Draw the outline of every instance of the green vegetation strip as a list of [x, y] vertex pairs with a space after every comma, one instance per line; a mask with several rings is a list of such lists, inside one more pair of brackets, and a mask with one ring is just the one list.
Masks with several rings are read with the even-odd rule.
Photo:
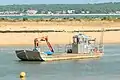
[[106, 3], [92, 4], [48, 4], [50, 5], [46, 4], [26, 4], [16, 5], [18, 4], [14, 5], [15, 4], [11, 5], [1, 5], [0, 8], [0, 12], [5, 11], [18, 11], [20, 13], [26, 13], [27, 10], [31, 8], [37, 10], [38, 10], [37, 14], [45, 13], [45, 14], [49, 13], [46, 11], [51, 11], [52, 13], [56, 13], [57, 10], [57, 12], [60, 11], [66, 11], [66, 13], [68, 13], [67, 10], [75, 10], [75, 12], [73, 13], [78, 14], [82, 12], [80, 11], [86, 11], [84, 12], [89, 11], [91, 13], [95, 13], [93, 14], [98, 13], [98, 14], [103, 13], [107, 13], [105, 14], [110, 13], [115, 13], [115, 12], [120, 10], [120, 2], [113, 2], [115, 3], [109, 2], [111, 3]]

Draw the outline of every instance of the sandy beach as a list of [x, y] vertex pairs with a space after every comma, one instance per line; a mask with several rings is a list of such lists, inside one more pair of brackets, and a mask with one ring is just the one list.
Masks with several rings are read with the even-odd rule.
[[[14, 30], [18, 31], [19, 30], [64, 30], [68, 31], [79, 30], [101, 30], [101, 28], [108, 29], [120, 29], [120, 24], [119, 22], [107, 21], [83, 21], [81, 22], [77, 21], [69, 21], [65, 22], [0, 22], [0, 30], [4, 30], [2, 31], [8, 30], [12, 30], [10, 31]], [[77, 33], [58, 32], [50, 32], [48, 33], [0, 33], [0, 45], [33, 45], [33, 42], [34, 38], [39, 37], [45, 36], [47, 35], [51, 44], [65, 44], [72, 43], [72, 36]], [[120, 31], [110, 31], [108, 32], [104, 32], [104, 38], [103, 42], [106, 43], [120, 43], [120, 35], [119, 37]], [[83, 33], [89, 36], [92, 36], [93, 38], [97, 38], [97, 42], [101, 41], [100, 40], [101, 34], [101, 32], [85, 32]], [[46, 44], [44, 41], [43, 44]]]

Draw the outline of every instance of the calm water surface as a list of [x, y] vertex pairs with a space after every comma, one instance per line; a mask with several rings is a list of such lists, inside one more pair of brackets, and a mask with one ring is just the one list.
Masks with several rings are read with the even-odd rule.
[[15, 47], [10, 46], [8, 47], [0, 47], [0, 80], [19, 80], [19, 74], [21, 71], [25, 71], [27, 74], [27, 80], [106, 80], [120, 80], [120, 44], [106, 44], [105, 47], [105, 52], [104, 56], [100, 59], [88, 60], [83, 60], [65, 61], [47, 62], [27, 62], [19, 61], [19, 60], [16, 56], [14, 51], [17, 49], [32, 49], [32, 46], [28, 46], [24, 47], [23, 46]]
[[90, 14], [82, 15], [84, 14], [80, 15], [60, 15], [56, 16], [58, 15], [52, 15], [54, 16], [50, 15], [43, 16], [45, 15], [39, 16], [0, 16], [0, 18], [6, 18], [10, 19], [8, 18], [13, 19], [21, 19], [25, 18], [34, 19], [42, 19], [55, 18], [84, 18], [82, 19], [87, 18], [102, 18], [107, 17], [120, 18], [120, 15], [118, 14], [114, 14], [116, 15], [112, 14], [103, 15], [101, 14]]

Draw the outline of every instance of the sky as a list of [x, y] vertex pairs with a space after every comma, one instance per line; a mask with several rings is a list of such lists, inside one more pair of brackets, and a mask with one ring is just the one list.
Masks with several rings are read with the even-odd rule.
[[112, 2], [120, 2], [120, 0], [1, 0], [0, 3], [0, 5], [5, 5], [18, 4], [81, 4], [94, 3], [99, 3]]

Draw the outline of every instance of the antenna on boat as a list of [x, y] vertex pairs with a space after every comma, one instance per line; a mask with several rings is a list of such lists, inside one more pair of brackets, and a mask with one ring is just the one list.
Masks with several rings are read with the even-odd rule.
[[82, 30], [83, 30], [82, 34], [84, 34], [84, 27], [82, 25]]
[[67, 44], [71, 44], [71, 35], [73, 34], [70, 34], [69, 39], [69, 43]]
[[103, 40], [104, 32], [104, 28], [101, 29], [101, 34], [100, 39], [99, 48], [102, 49], [103, 52]]

